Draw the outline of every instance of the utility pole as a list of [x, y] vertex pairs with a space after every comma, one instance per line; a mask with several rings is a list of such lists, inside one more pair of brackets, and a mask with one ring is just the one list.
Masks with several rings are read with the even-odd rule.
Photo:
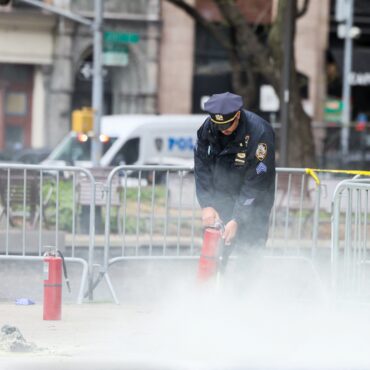
[[289, 120], [290, 93], [291, 71], [291, 64], [293, 53], [293, 29], [295, 0], [286, 0], [286, 7], [284, 15], [284, 25], [285, 23], [284, 32], [283, 47], [284, 55], [282, 75], [282, 86], [280, 99], [281, 105], [281, 113], [280, 115], [281, 125], [280, 156], [279, 165], [285, 168], [288, 164], [288, 156]]
[[352, 69], [352, 51], [353, 47], [352, 38], [353, 16], [353, 0], [345, 0], [345, 35], [344, 56], [343, 79], [342, 98], [343, 104], [342, 119], [341, 140], [342, 158], [345, 158], [349, 151], [349, 141], [351, 118], [351, 93], [350, 76]]
[[94, 115], [94, 135], [92, 143], [91, 159], [94, 167], [99, 166], [102, 153], [102, 147], [100, 139], [100, 132], [103, 101], [102, 65], [102, 34], [103, 12], [103, 0], [95, 0], [94, 4], [95, 8], [94, 12], [95, 14], [94, 21], [88, 19], [70, 11], [67, 11], [40, 1], [41, 0], [19, 0], [21, 1], [71, 20], [78, 23], [88, 26], [92, 29], [93, 35], [93, 58], [94, 62], [93, 69], [92, 104]]
[[100, 132], [103, 102], [102, 65], [102, 32], [103, 10], [102, 0], [95, 0], [95, 14], [93, 28], [94, 33], [93, 54], [93, 77], [92, 100], [94, 120], [94, 134], [92, 142], [92, 163], [94, 167], [100, 166], [100, 161], [102, 153], [102, 144], [100, 140]]

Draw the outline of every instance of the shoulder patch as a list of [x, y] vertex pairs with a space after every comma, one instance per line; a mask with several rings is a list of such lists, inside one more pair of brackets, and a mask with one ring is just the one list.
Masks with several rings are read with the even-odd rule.
[[256, 154], [256, 158], [261, 161], [263, 161], [265, 158], [267, 154], [267, 145], [264, 143], [259, 143], [257, 147]]
[[257, 175], [259, 175], [263, 173], [266, 173], [267, 171], [267, 166], [262, 162], [261, 162], [257, 165], [256, 170]]

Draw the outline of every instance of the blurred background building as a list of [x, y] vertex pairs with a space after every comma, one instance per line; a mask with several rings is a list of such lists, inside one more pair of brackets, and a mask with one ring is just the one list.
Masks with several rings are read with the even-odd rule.
[[[11, 5], [1, 8], [0, 17], [0, 149], [17, 149], [25, 147], [33, 147], [54, 146], [69, 131], [71, 110], [84, 106], [91, 106], [92, 66], [92, 34], [87, 27], [46, 12], [18, 1], [13, 1]], [[120, 50], [121, 58], [116, 63], [108, 62], [104, 69], [104, 114], [121, 113], [158, 113], [158, 74], [160, 51], [159, 47], [161, 38], [160, 17], [160, 2], [156, 0], [138, 0], [136, 1], [105, 1], [104, 26], [106, 30], [123, 32], [140, 38], [140, 42], [128, 44]], [[87, 17], [93, 17], [94, 1], [85, 0], [56, 0], [47, 2]]]
[[[110, 44], [104, 46], [104, 114], [137, 113], [198, 113], [202, 111], [202, 104], [210, 94], [231, 89], [231, 72], [226, 52], [213, 40], [210, 35], [181, 10], [164, 0], [104, 0], [104, 31], [112, 34], [116, 33], [125, 34], [132, 41], [118, 47]], [[54, 147], [69, 130], [71, 113], [74, 109], [91, 105], [92, 71], [92, 36], [88, 27], [73, 22], [26, 4], [18, 0], [13, 0], [11, 5], [0, 7], [0, 151], [15, 151], [27, 148]], [[343, 55], [343, 39], [339, 38], [333, 14], [336, 0], [310, 1], [308, 12], [298, 20], [295, 49], [298, 69], [302, 80], [302, 93], [305, 108], [319, 128], [315, 135], [319, 154], [323, 153], [329, 140], [325, 124], [339, 125], [326, 112], [328, 99], [341, 99], [341, 75]], [[353, 98], [353, 119], [360, 113], [368, 114], [367, 102], [370, 83], [367, 58], [370, 53], [370, 7], [367, 0], [355, 0], [355, 24], [360, 24], [361, 34], [355, 41], [354, 53]], [[278, 0], [239, 0], [242, 12], [249, 23], [254, 25], [256, 32], [263, 33], [274, 19]], [[272, 122], [278, 121], [279, 102], [276, 94], [261, 78], [258, 98], [252, 108]], [[45, 0], [44, 2], [72, 11], [88, 18], [93, 18], [94, 0]], [[187, 0], [190, 4], [195, 5], [205, 18], [220, 24], [221, 18], [216, 6], [209, 0]]]
[[[370, 115], [369, 99], [370, 95], [370, 2], [366, 0], [354, 0], [353, 19], [354, 31], [352, 41], [353, 46], [352, 55], [352, 71], [348, 77], [351, 90], [351, 102], [350, 100], [352, 126], [349, 139], [349, 147], [350, 151], [347, 160], [347, 167], [368, 168], [370, 158], [367, 153], [370, 148], [370, 140], [368, 123]], [[344, 55], [344, 40], [343, 29], [336, 19], [336, 0], [330, 0], [330, 6], [328, 40], [328, 47], [326, 53], [326, 100], [323, 120], [326, 125], [326, 131], [323, 143], [323, 153], [324, 165], [328, 165], [335, 160], [337, 151], [340, 147], [340, 117], [343, 106], [342, 100]]]

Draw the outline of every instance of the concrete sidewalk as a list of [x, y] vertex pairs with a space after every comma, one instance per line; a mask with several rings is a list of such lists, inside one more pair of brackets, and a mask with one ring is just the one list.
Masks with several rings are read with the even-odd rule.
[[[123, 269], [111, 270], [122, 305], [115, 305], [102, 300], [103, 293], [109, 297], [106, 286], [101, 284], [99, 292], [100, 301], [78, 305], [69, 302], [62, 305], [62, 321], [43, 321], [42, 292], [39, 270], [7, 269], [3, 281], [3, 296], [8, 300], [0, 305], [0, 328], [7, 324], [18, 328], [28, 342], [33, 342], [38, 349], [29, 353], [11, 353], [0, 349], [0, 370], [115, 370], [154, 369], [188, 370], [305, 369], [370, 369], [370, 354], [367, 346], [370, 341], [370, 307], [366, 305], [336, 307], [318, 293], [311, 270], [277, 260], [269, 260], [261, 275], [256, 276], [247, 289], [248, 275], [226, 275], [220, 287], [195, 285], [193, 265], [172, 265], [157, 264], [145, 265], [139, 264], [126, 266], [124, 275], [119, 274]], [[37, 301], [35, 305], [16, 305], [10, 297], [30, 297]]]
[[150, 370], [186, 370], [206, 369], [210, 370], [285, 369], [352, 369], [370, 369], [370, 355], [368, 349], [370, 337], [370, 308], [362, 307], [335, 310], [331, 307], [291, 301], [278, 304], [272, 301], [257, 301], [256, 296], [243, 299], [217, 294], [190, 294], [185, 297], [178, 294], [165, 304], [125, 305], [97, 304], [63, 305], [63, 317], [61, 321], [42, 321], [42, 306], [18, 306], [7, 303], [0, 304], [0, 326], [7, 324], [17, 326], [27, 341], [35, 343], [39, 350], [29, 353], [11, 353], [0, 350], [0, 370], [79, 370], [83, 369], [96, 370]]
[[60, 356], [68, 356], [89, 354], [91, 350], [98, 350], [102, 353], [106, 351], [112, 352], [117, 338], [123, 339], [129, 337], [131, 342], [135, 337], [139, 339], [141, 333], [146, 336], [152, 335], [146, 328], [151, 311], [136, 306], [105, 304], [84, 304], [80, 305], [70, 304], [64, 304], [62, 308], [62, 320], [56, 321], [43, 321], [43, 305], [17, 305], [3, 302], [0, 306], [0, 326], [7, 325], [15, 326], [20, 330], [27, 342], [32, 342], [40, 349], [33, 354], [48, 354]]
[[114, 369], [120, 364], [121, 368], [135, 368], [140, 364], [139, 368], [146, 368], [154, 362], [149, 359], [156, 358], [158, 333], [155, 327], [154, 310], [137, 306], [124, 306], [108, 304], [85, 304], [81, 305], [65, 304], [62, 308], [62, 321], [43, 321], [43, 309], [41, 305], [29, 305], [25, 306], [6, 303], [0, 303], [0, 329], [4, 325], [16, 326], [20, 331], [27, 342], [31, 342], [37, 347], [34, 351], [27, 353], [16, 353], [7, 351], [0, 345], [0, 366], [1, 370], [10, 369], [24, 369], [24, 365], [36, 369], [60, 369], [84, 369], [88, 364], [90, 369]]

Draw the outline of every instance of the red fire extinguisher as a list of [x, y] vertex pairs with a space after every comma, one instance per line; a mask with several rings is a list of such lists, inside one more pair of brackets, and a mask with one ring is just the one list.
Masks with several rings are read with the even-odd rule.
[[221, 264], [223, 245], [223, 241], [222, 236], [223, 232], [223, 228], [222, 224], [218, 224], [211, 227], [206, 227], [204, 230], [203, 242], [199, 261], [198, 270], [198, 281], [204, 282], [216, 276]]
[[62, 285], [62, 267], [63, 269], [65, 278], [68, 289], [70, 292], [70, 289], [64, 258], [59, 250], [46, 252], [44, 255], [44, 290], [43, 313], [43, 320], [61, 320]]

